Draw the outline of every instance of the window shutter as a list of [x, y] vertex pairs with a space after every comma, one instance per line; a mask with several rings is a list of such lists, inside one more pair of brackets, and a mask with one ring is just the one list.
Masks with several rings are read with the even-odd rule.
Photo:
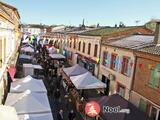
[[133, 60], [129, 59], [128, 67], [128, 71], [127, 72], [129, 78], [131, 75], [132, 68], [131, 65], [132, 61]]
[[156, 68], [154, 74], [154, 88], [158, 88], [160, 83], [160, 77], [158, 77], [159, 75], [157, 74], [160, 74], [160, 72], [157, 71], [159, 71], [158, 68]]
[[110, 69], [111, 61], [111, 54], [109, 52], [107, 57], [108, 63], [107, 65]]
[[154, 87], [154, 70], [152, 68], [150, 71], [150, 78], [149, 85], [150, 87]]
[[117, 56], [116, 59], [116, 70], [118, 71], [119, 60], [119, 56]]
[[124, 57], [120, 56], [119, 61], [119, 68], [118, 69], [119, 73], [121, 73], [123, 62], [123, 58]]

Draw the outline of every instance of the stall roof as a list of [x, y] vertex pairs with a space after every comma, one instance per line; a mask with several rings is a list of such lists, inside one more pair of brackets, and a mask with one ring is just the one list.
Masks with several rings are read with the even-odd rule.
[[32, 46], [29, 46], [21, 48], [21, 51], [28, 52], [29, 52], [33, 53], [34, 52], [34, 48], [30, 47]]
[[53, 117], [51, 111], [50, 113], [46, 113], [36, 114], [24, 114], [17, 116], [21, 119], [19, 120], [25, 120], [26, 117], [27, 119], [28, 120], [53, 120]]
[[20, 54], [19, 58], [22, 59], [26, 59], [31, 60], [32, 58], [33, 57], [25, 54]]
[[66, 59], [64, 58], [66, 57], [61, 54], [49, 54], [49, 56], [53, 59]]
[[31, 92], [43, 92], [47, 93], [46, 87], [45, 86], [42, 80], [40, 79], [35, 79], [30, 76], [27, 76], [27, 77], [20, 79], [13, 80], [15, 81], [11, 83], [11, 87], [10, 92], [13, 93], [17, 93], [24, 92], [24, 91], [29, 89]]
[[[97, 98], [90, 99], [90, 100], [94, 100], [94, 101], [98, 102], [101, 108], [101, 110], [104, 110], [104, 106], [115, 107], [119, 106], [121, 111], [123, 108], [124, 110], [124, 113], [109, 113], [107, 112], [104, 113], [104, 111], [100, 113], [100, 115], [103, 119], [108, 120], [151, 120], [147, 115], [138, 109], [138, 108], [128, 101], [124, 99], [124, 98], [117, 94], [114, 94], [110, 96], [105, 96]], [[127, 112], [128, 109], [131, 112], [127, 113], [125, 113], [126, 112]]]
[[70, 78], [72, 82], [77, 89], [95, 89], [102, 88], [106, 88], [106, 84], [102, 82], [92, 75], [92, 74], [88, 72], [80, 75], [79, 75], [71, 77]]
[[23, 64], [23, 67], [25, 67], [37, 69], [43, 69], [41, 65], [29, 64]]
[[35, 113], [33, 114], [44, 113], [50, 113], [51, 111], [50, 107], [46, 93], [33, 93], [28, 90], [22, 93], [8, 93], [7, 99], [6, 100], [5, 105], [9, 105], [10, 106], [15, 107], [16, 110], [18, 115], [23, 114], [31, 114]]
[[77, 64], [71, 67], [65, 68], [63, 68], [63, 70], [67, 76], [74, 76], [86, 73], [87, 72], [88, 72], [86, 69]]
[[0, 105], [0, 116], [1, 120], [19, 120], [16, 112], [15, 108], [10, 106]]

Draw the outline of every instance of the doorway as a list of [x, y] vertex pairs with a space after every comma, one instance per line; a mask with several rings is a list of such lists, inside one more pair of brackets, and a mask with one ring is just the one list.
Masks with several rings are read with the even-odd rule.
[[106, 84], [105, 95], [107, 95], [108, 97], [109, 93], [110, 83], [110, 80], [104, 75], [102, 75], [102, 82]]

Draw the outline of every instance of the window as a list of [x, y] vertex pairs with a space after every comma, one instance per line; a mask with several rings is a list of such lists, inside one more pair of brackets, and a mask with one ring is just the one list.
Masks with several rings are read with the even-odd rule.
[[149, 86], [156, 89], [159, 88], [160, 84], [160, 69], [159, 64], [156, 69], [150, 69], [150, 75]]
[[76, 47], [76, 38], [74, 38], [74, 50]]
[[79, 42], [79, 46], [78, 50], [81, 51], [81, 42]]
[[97, 56], [98, 45], [96, 43], [94, 50], [94, 57], [98, 57]]
[[70, 40], [70, 49], [72, 46], [72, 42]]
[[118, 56], [116, 54], [112, 54], [111, 57], [111, 69], [116, 70], [117, 70], [118, 60]]
[[119, 83], [117, 85], [117, 92], [120, 96], [124, 97], [125, 95], [125, 87]]
[[128, 75], [129, 67], [129, 58], [125, 57], [123, 57], [122, 68], [122, 74]]
[[91, 43], [89, 43], [88, 46], [88, 55], [90, 55]]
[[85, 42], [83, 42], [83, 53], [85, 53]]
[[140, 99], [139, 105], [139, 109], [144, 112], [146, 112], [147, 105], [145, 101], [142, 99]]
[[2, 66], [2, 39], [0, 37], [0, 52], [1, 50], [0, 55], [0, 69]]
[[107, 63], [107, 52], [105, 52], [107, 51], [103, 52], [103, 61], [102, 63], [105, 67]]

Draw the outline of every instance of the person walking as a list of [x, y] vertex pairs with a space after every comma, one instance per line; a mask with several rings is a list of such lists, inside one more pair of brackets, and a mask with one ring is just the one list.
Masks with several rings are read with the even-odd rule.
[[58, 89], [56, 90], [54, 95], [57, 100], [58, 98], [58, 102], [60, 102], [60, 90]]
[[68, 119], [70, 120], [74, 120], [76, 116], [75, 112], [72, 110], [71, 110], [68, 115]]
[[60, 109], [57, 115], [57, 120], [64, 120], [63, 111], [64, 110]]

